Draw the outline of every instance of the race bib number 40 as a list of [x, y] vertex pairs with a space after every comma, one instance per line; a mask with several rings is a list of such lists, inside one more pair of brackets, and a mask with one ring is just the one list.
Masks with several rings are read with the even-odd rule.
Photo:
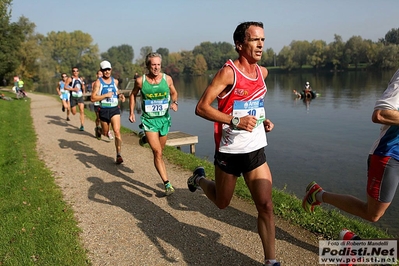
[[260, 100], [244, 101], [234, 101], [233, 110], [232, 116], [243, 117], [249, 115], [255, 116], [257, 119], [257, 123], [255, 127], [259, 126], [265, 119], [264, 99], [258, 99]]

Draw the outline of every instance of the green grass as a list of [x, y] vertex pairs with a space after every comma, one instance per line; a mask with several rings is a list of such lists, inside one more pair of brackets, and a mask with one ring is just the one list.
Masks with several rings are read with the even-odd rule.
[[[2, 137], [0, 141], [0, 148], [1, 152], [0, 163], [0, 211], [1, 215], [0, 224], [0, 265], [90, 265], [86, 253], [79, 240], [79, 230], [71, 208], [64, 201], [60, 190], [55, 183], [53, 175], [39, 159], [36, 150], [36, 135], [34, 131], [32, 119], [30, 115], [30, 99], [26, 100], [16, 100], [10, 101], [0, 100], [0, 133]], [[15, 97], [12, 93], [3, 92], [10, 97]]]

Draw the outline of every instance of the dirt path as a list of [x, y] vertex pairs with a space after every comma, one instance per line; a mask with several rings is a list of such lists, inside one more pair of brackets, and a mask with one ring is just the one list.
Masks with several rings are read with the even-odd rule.
[[[38, 139], [38, 150], [40, 157], [53, 172], [66, 200], [74, 209], [76, 218], [82, 231], [81, 237], [93, 265], [246, 265], [263, 265], [263, 255], [260, 240], [256, 230], [256, 209], [250, 204], [234, 199], [230, 207], [224, 210], [219, 210], [200, 192], [190, 193], [186, 186], [186, 180], [191, 173], [167, 162], [167, 169], [170, 179], [176, 190], [175, 194], [168, 197], [163, 197], [163, 185], [153, 165], [151, 149], [139, 146], [137, 136], [124, 134], [122, 152], [124, 163], [118, 166], [114, 164], [115, 158], [115, 150], [114, 143], [94, 138], [94, 122], [86, 119], [84, 132], [79, 131], [79, 116], [71, 116], [71, 121], [66, 123], [65, 114], [61, 110], [61, 103], [52, 97], [30, 93], [32, 115]], [[293, 226], [282, 220], [276, 218], [276, 251], [278, 260], [284, 265], [318, 265], [318, 242], [315, 236], [300, 228]]]

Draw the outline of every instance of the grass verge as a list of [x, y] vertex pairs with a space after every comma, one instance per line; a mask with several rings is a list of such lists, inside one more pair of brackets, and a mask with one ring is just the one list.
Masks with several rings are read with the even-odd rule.
[[63, 200], [62, 193], [55, 183], [54, 177], [39, 158], [36, 149], [36, 137], [30, 112], [30, 100], [16, 100], [13, 93], [2, 92], [7, 96], [15, 99], [11, 101], [0, 100], [0, 117], [1, 121], [0, 134], [0, 150], [2, 151], [0, 159], [0, 211], [1, 215], [0, 224], [0, 265], [90, 265], [85, 251], [80, 242], [79, 231], [72, 209]]

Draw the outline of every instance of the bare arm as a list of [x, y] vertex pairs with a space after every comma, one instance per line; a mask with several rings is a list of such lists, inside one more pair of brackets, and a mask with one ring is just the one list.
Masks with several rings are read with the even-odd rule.
[[[218, 95], [222, 94], [225, 89], [231, 87], [234, 82], [234, 74], [231, 68], [226, 66], [218, 71], [211, 83], [205, 91], [197, 104], [195, 111], [196, 115], [200, 116], [208, 120], [216, 122], [220, 122], [226, 124], [230, 124], [233, 117], [232, 115], [226, 114], [211, 106], [212, 102], [216, 99]], [[246, 130], [251, 132], [255, 126], [257, 120], [255, 116], [248, 115], [240, 118], [240, 122], [237, 127], [237, 128]]]
[[[123, 93], [118, 93], [118, 99], [122, 101], [123, 102], [125, 102], [125, 97]], [[118, 91], [119, 91], [118, 84], [119, 86], [119, 81], [115, 79], [114, 78], [114, 82], [117, 89], [118, 87]]]
[[129, 120], [132, 124], [133, 123], [136, 121], [134, 112], [137, 95], [141, 89], [142, 87], [142, 77], [138, 77], [135, 81], [134, 87], [131, 92], [129, 96], [129, 105], [130, 111]]
[[[266, 132], [270, 132], [274, 127], [274, 125], [269, 119], [265, 119], [263, 123], [264, 127]], [[268, 71], [265, 67], [261, 67], [262, 74], [264, 79], [266, 79], [268, 75]]]
[[105, 94], [101, 95], [98, 95], [98, 93], [100, 89], [100, 82], [101, 81], [97, 80], [94, 83], [94, 85], [91, 94], [91, 101], [94, 102], [100, 101], [106, 98], [108, 98], [112, 97], [113, 92], [109, 92]]
[[70, 91], [75, 91], [75, 89], [71, 89], [73, 88], [69, 85], [72, 81], [72, 78], [70, 77], [69, 76], [65, 82], [65, 84], [64, 89]]
[[56, 89], [59, 96], [61, 96], [60, 86], [60, 82], [58, 82]]
[[82, 91], [84, 95], [86, 92], [86, 85], [84, 84], [86, 84], [83, 80], [82, 83]]
[[173, 79], [169, 76], [167, 76], [168, 85], [170, 90], [171, 101], [172, 101], [170, 108], [174, 111], [177, 111], [178, 109], [178, 94], [176, 88], [174, 86]]
[[374, 110], [373, 114], [372, 115], [372, 121], [375, 123], [383, 124], [388, 125], [399, 125], [399, 111], [397, 110]]

